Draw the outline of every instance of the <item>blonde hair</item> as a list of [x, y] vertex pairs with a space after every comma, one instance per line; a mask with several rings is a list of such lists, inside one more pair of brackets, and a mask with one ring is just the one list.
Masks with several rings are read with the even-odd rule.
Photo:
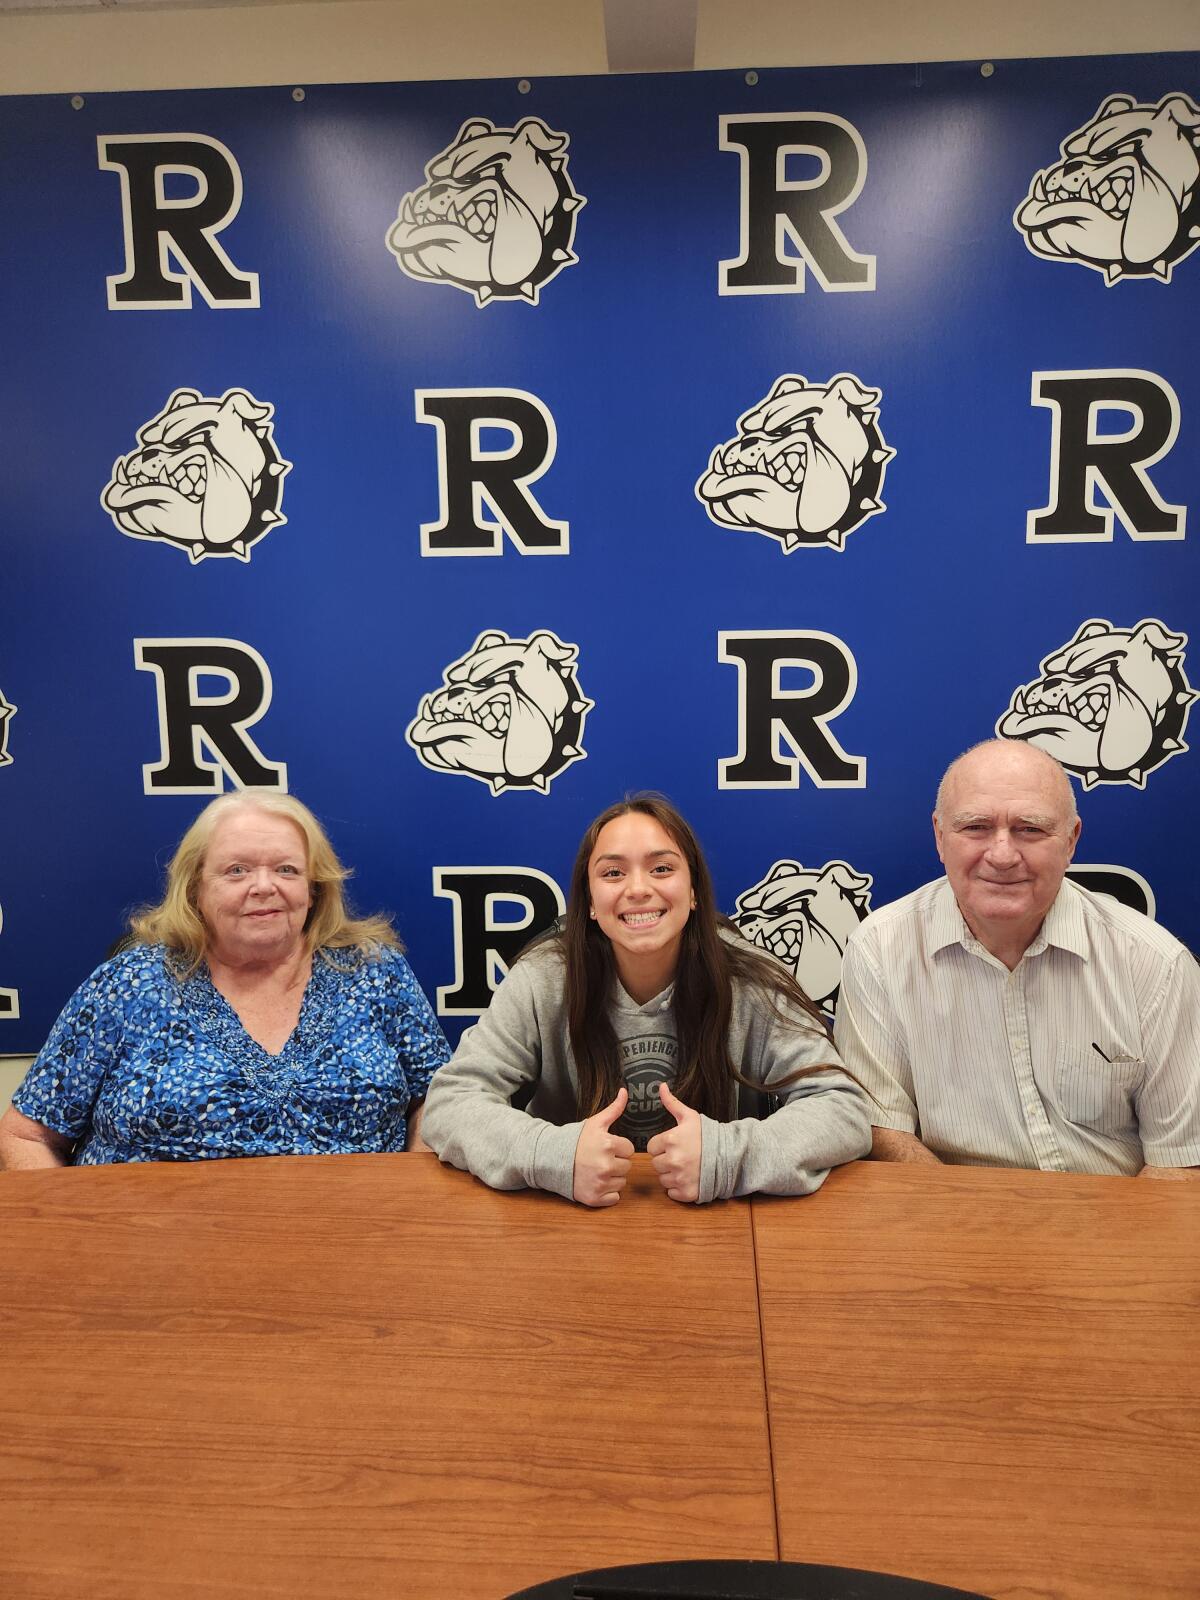
[[184, 834], [168, 866], [165, 894], [159, 904], [138, 909], [129, 919], [133, 943], [162, 944], [179, 957], [185, 973], [194, 972], [206, 956], [210, 934], [197, 905], [199, 879], [216, 827], [234, 811], [257, 811], [289, 821], [299, 830], [305, 842], [307, 876], [313, 900], [303, 931], [306, 950], [343, 949], [369, 954], [383, 946], [403, 949], [388, 919], [380, 915], [358, 918], [351, 915], [342, 888], [351, 871], [341, 865], [322, 826], [311, 811], [293, 796], [271, 789], [247, 789], [222, 795], [206, 805]]

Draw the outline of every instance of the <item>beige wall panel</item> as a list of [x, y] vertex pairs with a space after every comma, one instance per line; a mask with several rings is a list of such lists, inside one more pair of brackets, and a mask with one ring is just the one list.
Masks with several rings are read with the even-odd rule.
[[0, 1057], [0, 1116], [8, 1108], [12, 1096], [29, 1066], [33, 1058], [28, 1056], [16, 1057]]
[[[35, 93], [194, 87], [605, 73], [607, 69], [603, 0], [427, 0], [316, 0], [312, 3], [169, 8], [109, 6], [81, 11], [0, 12], [0, 93]], [[958, 0], [926, 0], [920, 5], [898, 6], [891, 0], [862, 0], [851, 14], [807, 0], [699, 0], [695, 64], [698, 69], [1112, 53], [1200, 49], [1200, 9], [1193, 0], [1155, 0], [1134, 9], [1120, 0], [1098, 0], [1089, 6], [1028, 0], [983, 0], [966, 7]]]
[[158, 89], [319, 82], [387, 81], [603, 73], [607, 67], [602, 0], [505, 0], [504, 6], [455, 0], [327, 0], [323, 3], [170, 9], [106, 8], [81, 12], [0, 13], [0, 93], [23, 93]]
[[1097, 0], [1087, 5], [1056, 0], [981, 0], [966, 6], [959, 0], [921, 0], [918, 4], [898, 5], [892, 0], [863, 0], [851, 10], [802, 0], [701, 0], [698, 16], [695, 68], [756, 67], [1108, 54], [1200, 49], [1200, 9], [1195, 0], [1156, 0], [1134, 7], [1122, 0]]

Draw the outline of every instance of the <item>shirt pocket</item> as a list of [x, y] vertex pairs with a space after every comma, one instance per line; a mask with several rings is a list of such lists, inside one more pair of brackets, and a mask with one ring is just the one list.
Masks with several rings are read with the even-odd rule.
[[1144, 1063], [1139, 1059], [1104, 1059], [1094, 1048], [1065, 1045], [1060, 1047], [1056, 1060], [1055, 1083], [1059, 1102], [1068, 1121], [1103, 1134], [1118, 1136], [1137, 1136], [1137, 1120], [1133, 1101], [1144, 1075]]

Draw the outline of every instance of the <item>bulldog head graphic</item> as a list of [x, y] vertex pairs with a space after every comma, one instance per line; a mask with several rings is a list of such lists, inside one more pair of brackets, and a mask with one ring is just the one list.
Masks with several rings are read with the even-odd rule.
[[820, 869], [807, 869], [794, 860], [776, 861], [765, 877], [738, 897], [733, 919], [746, 937], [788, 965], [809, 997], [831, 1016], [839, 984], [842, 956], [849, 935], [869, 911], [871, 876], [859, 873], [843, 861], [828, 862]]
[[386, 242], [404, 272], [415, 279], [446, 282], [473, 295], [481, 306], [492, 300], [522, 298], [536, 305], [541, 286], [578, 259], [572, 252], [576, 213], [585, 202], [567, 176], [569, 135], [553, 131], [538, 119], [527, 119], [513, 129], [498, 128], [486, 119], [465, 122], [454, 142], [426, 165], [427, 184], [402, 198], [398, 218], [389, 231]]
[[1072, 641], [1041, 661], [1041, 677], [1015, 691], [1009, 708], [995, 726], [1000, 737], [1025, 740], [1052, 754], [1065, 768], [1081, 777], [1086, 789], [1097, 783], [1129, 783], [1144, 788], [1147, 773], [1188, 748], [1183, 741], [1190, 705], [1197, 697], [1183, 672], [1185, 635], [1170, 633], [1158, 619], [1144, 620], [1131, 630], [1118, 629], [1106, 620], [1092, 619], [1083, 624]]
[[794, 374], [780, 377], [768, 397], [738, 419], [738, 436], [714, 449], [707, 472], [697, 482], [695, 492], [712, 520], [725, 527], [747, 528], [778, 539], [787, 554], [804, 545], [843, 548], [846, 535], [885, 507], [879, 499], [887, 463], [896, 454], [884, 441], [877, 422], [881, 390], [868, 388], [854, 375], [840, 374], [823, 387]]
[[9, 727], [9, 720], [18, 708], [7, 701], [0, 691], [0, 766], [11, 764], [13, 758], [9, 753], [7, 748]]
[[1136, 104], [1131, 96], [1110, 96], [1090, 123], [1071, 134], [1060, 146], [1063, 161], [1035, 175], [1029, 195], [1013, 216], [1031, 252], [1052, 259], [1074, 261], [1104, 273], [1109, 286], [1123, 278], [1152, 276], [1169, 283], [1173, 266], [1200, 245], [1200, 109], [1186, 94], [1176, 93], [1164, 97], [1157, 106]]
[[281, 457], [273, 441], [272, 405], [259, 402], [244, 390], [229, 390], [221, 399], [207, 398], [188, 388], [173, 392], [163, 411], [137, 431], [138, 448], [115, 462], [112, 478], [101, 494], [101, 502], [120, 531], [133, 537], [165, 540], [186, 550], [193, 564], [210, 556], [231, 556], [248, 562], [252, 544], [273, 527], [282, 524], [282, 479], [292, 465]]
[[493, 793], [522, 788], [548, 792], [550, 780], [585, 754], [580, 744], [586, 715], [593, 703], [581, 693], [576, 675], [577, 646], [562, 643], [552, 632], [543, 631], [521, 640], [496, 631], [481, 634], [470, 652], [444, 670], [445, 687], [425, 697], [405, 736], [423, 763], [435, 771], [460, 772], [490, 784]]

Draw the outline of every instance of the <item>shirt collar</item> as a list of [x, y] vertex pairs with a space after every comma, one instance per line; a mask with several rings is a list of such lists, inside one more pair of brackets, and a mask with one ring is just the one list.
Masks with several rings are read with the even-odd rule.
[[662, 991], [643, 1004], [639, 1004], [630, 995], [614, 971], [614, 1007], [619, 1011], [638, 1014], [653, 1015], [669, 1010], [672, 1004], [675, 985], [674, 980]]
[[933, 955], [953, 944], [972, 942], [972, 936], [966, 925], [948, 880], [944, 877], [937, 886], [930, 909], [929, 924], [929, 949]]
[[1089, 956], [1087, 933], [1084, 912], [1084, 896], [1075, 884], [1065, 877], [1059, 891], [1028, 954], [1037, 953], [1048, 945], [1053, 945], [1085, 959]]
[[[1037, 956], [1051, 944], [1087, 960], [1089, 954], [1081, 892], [1069, 879], [1065, 879], [1036, 936], [1025, 952], [1025, 956]], [[963, 917], [947, 879], [943, 878], [933, 899], [929, 924], [929, 948], [934, 954], [954, 943], [971, 948], [976, 942]]]

